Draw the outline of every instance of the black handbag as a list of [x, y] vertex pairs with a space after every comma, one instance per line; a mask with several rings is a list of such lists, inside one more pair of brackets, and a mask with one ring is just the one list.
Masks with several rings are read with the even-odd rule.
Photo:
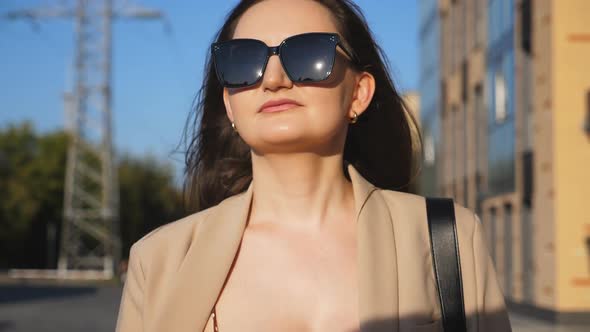
[[459, 250], [457, 237], [454, 204], [452, 199], [444, 198], [433, 198], [426, 198], [427, 215], [431, 245], [433, 264], [439, 297], [444, 332], [461, 332], [466, 331], [466, 322], [464, 306]]

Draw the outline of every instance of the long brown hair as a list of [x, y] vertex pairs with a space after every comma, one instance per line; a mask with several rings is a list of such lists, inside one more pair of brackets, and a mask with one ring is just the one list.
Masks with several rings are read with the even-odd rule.
[[[389, 75], [387, 60], [379, 46], [375, 42], [373, 36], [359, 7], [349, 0], [315, 0], [330, 10], [336, 22], [341, 37], [357, 59], [358, 69], [371, 73], [376, 80], [376, 90], [368, 109], [360, 116], [356, 124], [349, 126], [344, 149], [344, 160], [352, 165], [369, 181], [379, 188], [406, 191], [413, 175], [416, 148], [421, 146], [421, 139], [415, 119], [407, 110]], [[227, 117], [223, 100], [223, 89], [215, 74], [210, 53], [207, 58], [203, 83], [195, 100], [195, 105], [185, 128], [184, 141], [187, 145], [185, 161], [185, 176], [184, 189], [190, 211], [200, 211], [215, 205], [228, 197], [245, 191], [252, 178], [250, 147], [234, 132]], [[265, 0], [242, 0], [229, 13], [223, 25], [216, 35], [215, 42], [231, 39], [238, 21], [244, 12], [255, 4]]]

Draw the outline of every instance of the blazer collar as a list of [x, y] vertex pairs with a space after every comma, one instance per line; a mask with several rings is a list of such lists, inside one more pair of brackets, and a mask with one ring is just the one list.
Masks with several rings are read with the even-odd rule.
[[[245, 192], [229, 198], [210, 210], [203, 221], [197, 224], [194, 230], [191, 244], [177, 273], [171, 290], [154, 311], [153, 322], [151, 331], [203, 331], [227, 277], [241, 241], [247, 221], [252, 200], [253, 189], [251, 184]], [[357, 250], [359, 290], [359, 316], [362, 332], [397, 331], [398, 301], [397, 267], [395, 242], [391, 217], [387, 206], [381, 196], [372, 194], [377, 188], [362, 177], [351, 164], [347, 168], [352, 182], [358, 231]]]

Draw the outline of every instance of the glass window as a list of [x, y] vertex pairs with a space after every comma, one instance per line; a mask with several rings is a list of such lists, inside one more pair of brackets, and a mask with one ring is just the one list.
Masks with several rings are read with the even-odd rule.
[[433, 166], [435, 163], [435, 145], [434, 140], [432, 136], [433, 135], [429, 133], [425, 138], [424, 141], [424, 154], [425, 162], [427, 166]]
[[494, 111], [496, 123], [501, 123], [506, 120], [507, 112], [507, 92], [506, 81], [503, 74], [499, 70], [495, 75], [495, 89], [494, 87], [495, 95], [494, 101], [495, 107], [495, 113]]
[[[510, 87], [514, 78], [513, 76], [504, 76], [500, 70], [491, 70], [489, 80], [491, 84], [489, 107], [488, 140], [486, 141], [488, 165], [486, 172], [488, 185], [487, 186], [488, 193], [493, 195], [510, 192], [514, 190], [515, 181], [515, 175], [514, 171], [515, 163], [515, 125], [513, 116], [509, 116], [512, 112], [513, 103], [511, 101]], [[510, 55], [505, 58], [510, 63]]]

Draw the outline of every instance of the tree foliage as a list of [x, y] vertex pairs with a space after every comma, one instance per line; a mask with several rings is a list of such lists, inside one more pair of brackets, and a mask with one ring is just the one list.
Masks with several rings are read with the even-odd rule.
[[[37, 134], [29, 122], [0, 128], [0, 268], [40, 268], [55, 267], [58, 250], [59, 237], [63, 216], [63, 205], [65, 170], [68, 141], [68, 135], [62, 131], [43, 134]], [[154, 228], [182, 216], [182, 197], [180, 191], [174, 187], [174, 173], [171, 167], [151, 157], [135, 157], [127, 154], [118, 164], [120, 199], [120, 226], [122, 241], [122, 257], [126, 257], [131, 244]], [[49, 235], [52, 224], [58, 236], [53, 238]], [[48, 255], [52, 250], [54, 255]]]
[[173, 186], [174, 176], [173, 170], [169, 165], [165, 165], [152, 157], [145, 157], [140, 159], [127, 156], [119, 162], [120, 204], [121, 236], [123, 245], [123, 257], [128, 254], [131, 244], [145, 234], [163, 224], [172, 221], [181, 217], [183, 204], [182, 193]]

